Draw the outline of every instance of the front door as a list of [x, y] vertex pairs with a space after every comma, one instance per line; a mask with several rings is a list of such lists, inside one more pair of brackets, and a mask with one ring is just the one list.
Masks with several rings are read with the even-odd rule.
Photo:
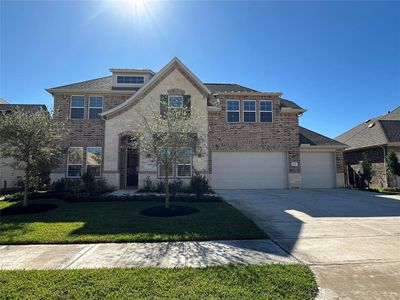
[[137, 149], [128, 149], [127, 154], [127, 159], [126, 180], [126, 186], [129, 187], [137, 187], [138, 185], [138, 177], [139, 161], [139, 157]]

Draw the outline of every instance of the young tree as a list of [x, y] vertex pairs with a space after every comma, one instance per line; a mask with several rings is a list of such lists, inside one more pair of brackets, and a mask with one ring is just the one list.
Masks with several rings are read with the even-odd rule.
[[42, 109], [35, 112], [26, 112], [18, 108], [11, 112], [0, 114], [0, 156], [6, 158], [11, 158], [13, 161], [13, 167], [25, 171], [23, 207], [28, 205], [28, 192], [31, 184], [39, 181], [42, 174], [48, 173], [58, 162], [59, 155], [62, 153], [64, 140], [66, 131], [63, 125], [51, 117], [47, 111]]
[[146, 156], [152, 164], [159, 167], [161, 177], [163, 177], [165, 192], [165, 208], [170, 208], [170, 192], [169, 187], [170, 179], [173, 179], [174, 172], [173, 168], [182, 162], [181, 168], [178, 172], [190, 174], [190, 168], [182, 164], [190, 162], [193, 155], [201, 156], [200, 138], [197, 134], [201, 118], [191, 115], [189, 110], [182, 108], [179, 109], [170, 109], [162, 114], [153, 110], [150, 116], [139, 115], [142, 119], [141, 125], [133, 132], [139, 139], [139, 148], [142, 154]]
[[392, 151], [387, 154], [385, 159], [386, 169], [387, 173], [392, 176], [400, 176], [400, 164], [396, 155], [393, 151]]
[[367, 181], [368, 187], [369, 188], [373, 173], [372, 165], [368, 159], [367, 155], [364, 153], [362, 157], [363, 157], [362, 165], [362, 170], [361, 177], [363, 181]]

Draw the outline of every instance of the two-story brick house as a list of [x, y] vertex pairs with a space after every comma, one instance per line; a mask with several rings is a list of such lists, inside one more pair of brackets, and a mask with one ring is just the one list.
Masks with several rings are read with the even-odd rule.
[[116, 188], [142, 186], [147, 177], [156, 180], [160, 179], [160, 170], [140, 153], [140, 147], [134, 138], [135, 127], [140, 125], [140, 115], [150, 115], [159, 108], [163, 100], [171, 108], [188, 107], [192, 114], [205, 119], [198, 128], [197, 135], [201, 138], [204, 154], [200, 156], [192, 155], [190, 151], [184, 151], [188, 161], [183, 161], [171, 171], [173, 176], [187, 182], [195, 170], [207, 176], [213, 188], [217, 189], [230, 188], [245, 189], [280, 188], [319, 188], [342, 187], [344, 183], [343, 168], [343, 151], [345, 145], [299, 126], [299, 117], [306, 111], [293, 102], [282, 98], [282, 94], [275, 92], [261, 92], [235, 84], [202, 83], [179, 59], [175, 58], [157, 73], [144, 69], [111, 69], [111, 76], [53, 88], [46, 90], [54, 96], [54, 106], [58, 118], [66, 123], [70, 129], [70, 138], [68, 142], [68, 150], [61, 165], [52, 175], [53, 179], [64, 177], [77, 178], [87, 171], [103, 177]]

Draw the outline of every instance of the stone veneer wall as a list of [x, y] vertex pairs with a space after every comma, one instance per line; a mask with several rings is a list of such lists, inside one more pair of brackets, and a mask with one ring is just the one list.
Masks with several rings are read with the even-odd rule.
[[[229, 96], [219, 96], [221, 111], [208, 112], [208, 140], [210, 152], [209, 159], [209, 165], [210, 173], [212, 173], [211, 151], [277, 151], [288, 152], [289, 187], [299, 187], [301, 179], [300, 172], [299, 135], [298, 118], [297, 114], [282, 113], [280, 110], [280, 98], [277, 96], [242, 96], [233, 95]], [[258, 121], [259, 115], [259, 100], [272, 100], [273, 104], [273, 123], [246, 123], [242, 122], [238, 123], [228, 123], [226, 120], [226, 112], [225, 107], [227, 99], [241, 100], [241, 113], [240, 120], [243, 120], [243, 100], [256, 100], [257, 112], [256, 120]]]
[[[82, 93], [75, 93], [71, 94], [54, 94], [54, 103], [55, 117], [66, 124], [66, 126], [69, 131], [68, 137], [65, 144], [65, 152], [61, 159], [58, 167], [51, 176], [53, 181], [66, 176], [67, 152], [69, 146], [84, 147], [84, 153], [82, 169], [82, 175], [86, 167], [86, 147], [98, 146], [103, 148], [103, 156], [104, 154], [104, 143], [105, 121], [101, 119], [88, 119], [88, 108], [89, 96], [94, 94]], [[71, 95], [84, 95], [85, 97], [84, 119], [70, 119], [70, 101]], [[103, 94], [98, 96], [103, 96], [103, 111], [109, 110], [125, 101], [130, 95]]]

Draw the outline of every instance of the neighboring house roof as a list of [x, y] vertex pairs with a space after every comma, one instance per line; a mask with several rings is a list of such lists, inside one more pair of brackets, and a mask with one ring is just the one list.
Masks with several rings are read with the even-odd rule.
[[342, 148], [346, 147], [346, 145], [342, 143], [330, 138], [300, 126], [299, 127], [299, 142], [300, 144], [304, 144], [312, 146], [333, 146], [337, 147]]
[[340, 135], [336, 139], [341, 142], [348, 144], [350, 146], [349, 150], [361, 148], [377, 146], [400, 142], [400, 106], [393, 111], [385, 115], [376, 117], [370, 120], [368, 120], [360, 124]]
[[6, 111], [7, 112], [12, 111], [18, 108], [19, 109], [26, 113], [32, 113], [37, 111], [41, 109], [43, 109], [47, 111], [47, 109], [45, 105], [33, 104], [0, 104], [0, 111], [2, 112]]
[[8, 103], [5, 99], [1, 98], [0, 99], [0, 104], [8, 104]]
[[50, 92], [60, 90], [70, 90], [74, 91], [91, 92], [111, 92], [112, 90], [112, 76], [106, 76], [108, 77], [104, 77], [85, 81], [66, 85], [56, 87], [48, 89], [46, 90]]

